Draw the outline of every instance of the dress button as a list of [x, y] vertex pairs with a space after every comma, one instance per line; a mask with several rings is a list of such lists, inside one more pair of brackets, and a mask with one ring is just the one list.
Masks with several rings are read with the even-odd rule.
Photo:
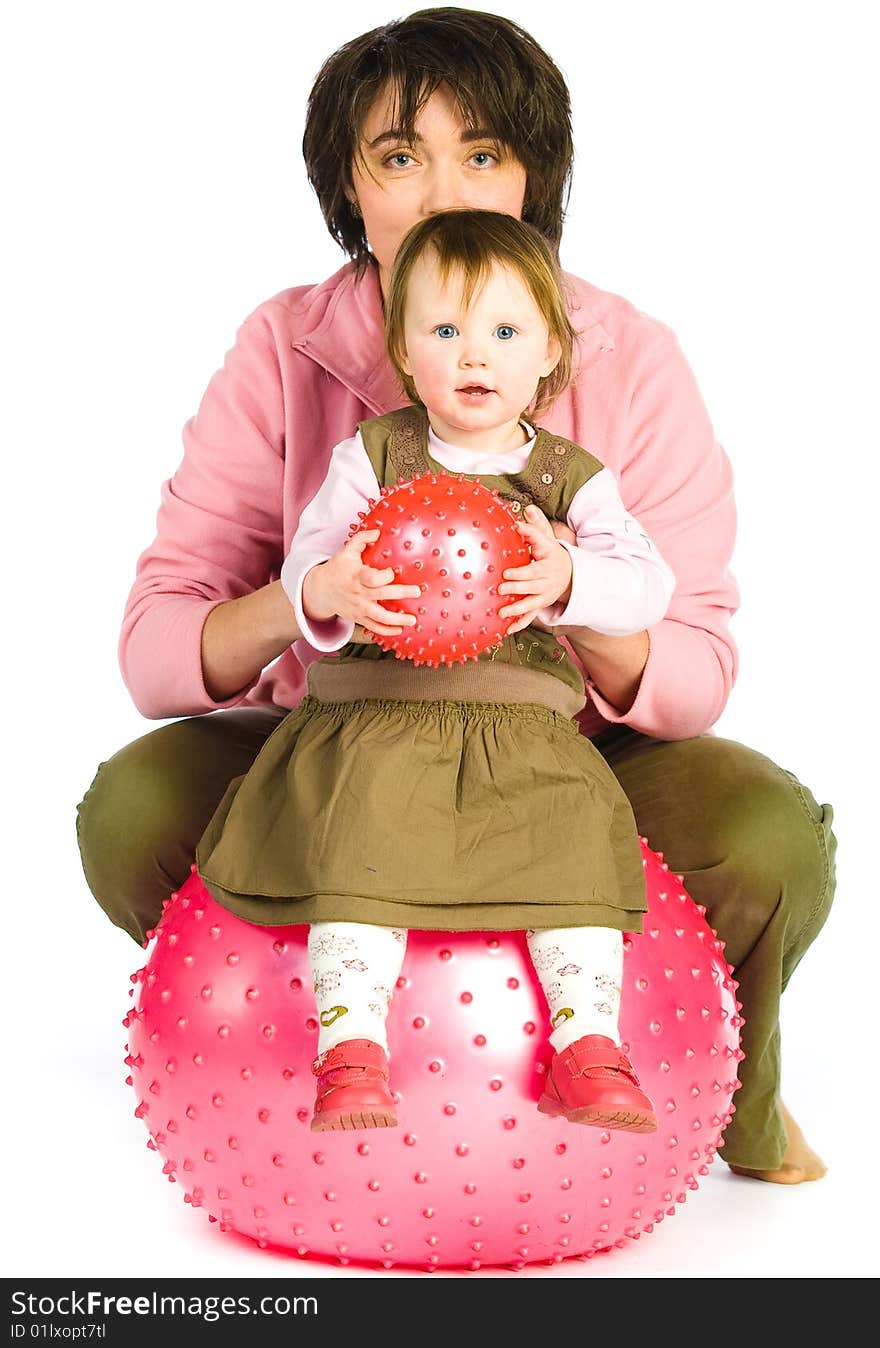
[[541, 479], [542, 483], [548, 485], [552, 483], [553, 479], [552, 475], [548, 473], [543, 473]]
[[554, 453], [558, 456], [562, 457], [565, 453], [565, 450], [564, 446], [560, 445], [556, 445], [554, 448]]

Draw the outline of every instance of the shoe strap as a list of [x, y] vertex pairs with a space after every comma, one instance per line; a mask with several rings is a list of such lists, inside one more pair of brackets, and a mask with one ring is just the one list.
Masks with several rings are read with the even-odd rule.
[[332, 1079], [340, 1073], [355, 1070], [362, 1074], [361, 1079], [367, 1081], [388, 1080], [388, 1067], [387, 1056], [381, 1046], [369, 1040], [353, 1040], [343, 1042], [321, 1054], [313, 1061], [311, 1069], [314, 1075]]
[[578, 1077], [587, 1070], [597, 1068], [605, 1068], [622, 1073], [629, 1077], [635, 1085], [639, 1085], [635, 1072], [626, 1054], [615, 1046], [581, 1046], [574, 1043], [562, 1056], [565, 1068], [572, 1077]]

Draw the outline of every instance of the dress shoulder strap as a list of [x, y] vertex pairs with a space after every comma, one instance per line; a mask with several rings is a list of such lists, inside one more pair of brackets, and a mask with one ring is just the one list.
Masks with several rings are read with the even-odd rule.
[[423, 408], [413, 405], [359, 423], [358, 428], [368, 456], [375, 472], [379, 485], [396, 485], [400, 478], [410, 479], [431, 471], [427, 455], [427, 416]]
[[519, 473], [511, 475], [511, 482], [516, 484], [523, 496], [534, 502], [548, 516], [561, 507], [560, 491], [565, 483], [564, 496], [570, 500], [579, 488], [604, 468], [603, 464], [582, 446], [538, 426], [535, 445], [527, 463]]

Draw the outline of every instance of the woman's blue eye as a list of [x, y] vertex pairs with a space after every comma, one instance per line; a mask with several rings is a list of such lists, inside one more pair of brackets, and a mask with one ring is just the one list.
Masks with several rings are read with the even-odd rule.
[[458, 335], [458, 330], [453, 324], [443, 324], [434, 329], [435, 333], [442, 338], [450, 338]]
[[501, 340], [508, 340], [516, 334], [516, 329], [509, 325], [500, 325], [495, 329], [495, 333]]

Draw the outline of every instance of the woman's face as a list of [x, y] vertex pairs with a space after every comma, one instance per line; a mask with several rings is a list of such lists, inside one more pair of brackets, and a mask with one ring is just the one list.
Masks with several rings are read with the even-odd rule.
[[382, 292], [385, 296], [392, 266], [400, 243], [410, 228], [421, 220], [442, 211], [454, 209], [489, 209], [521, 218], [526, 185], [526, 168], [492, 135], [490, 127], [471, 131], [462, 119], [449, 88], [441, 85], [426, 102], [415, 121], [415, 144], [408, 144], [393, 125], [393, 98], [390, 89], [379, 95], [368, 113], [361, 132], [360, 149], [366, 168], [356, 156], [352, 169], [354, 195], [361, 212], [370, 248], [378, 264]]

